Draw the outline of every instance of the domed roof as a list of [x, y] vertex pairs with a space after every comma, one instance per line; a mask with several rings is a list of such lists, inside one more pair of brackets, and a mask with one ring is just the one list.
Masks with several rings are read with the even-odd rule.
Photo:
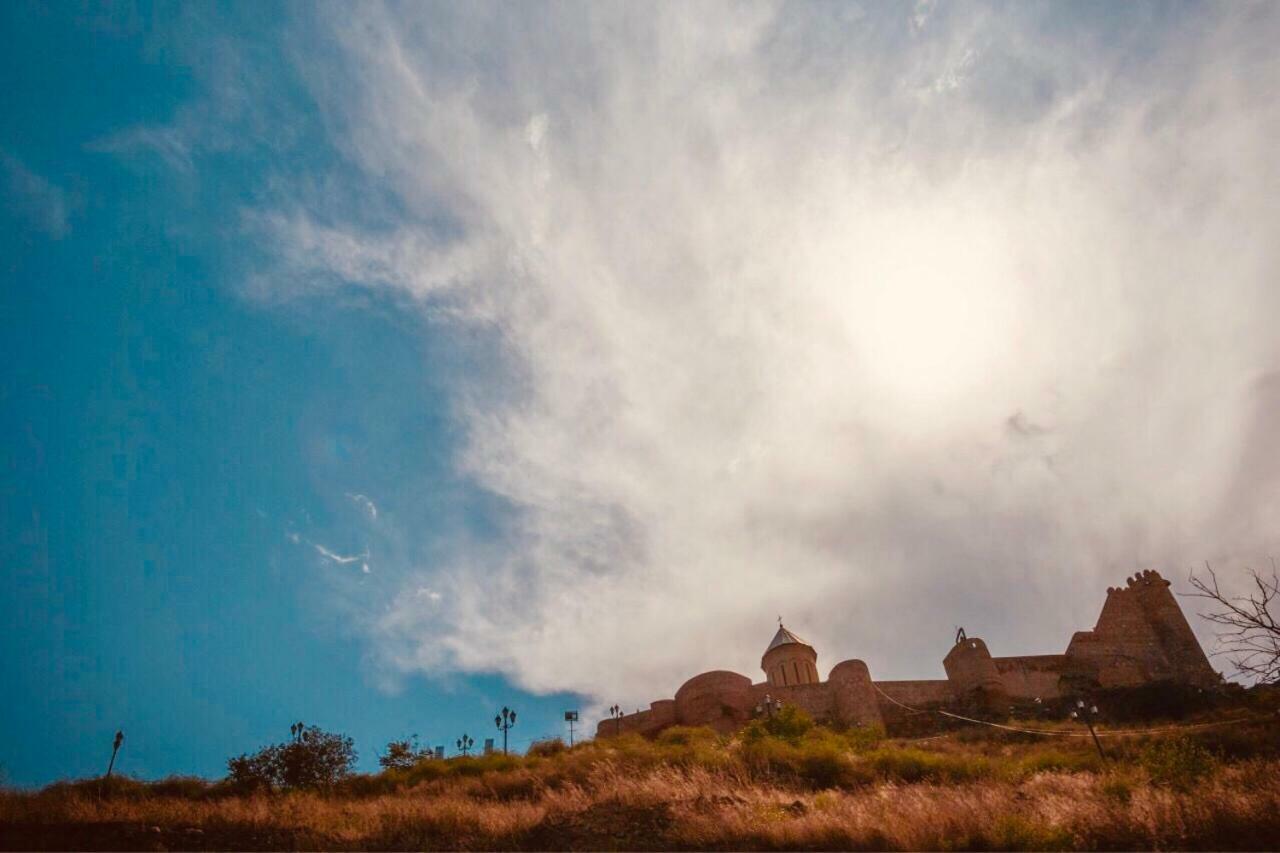
[[812, 647], [805, 641], [797, 636], [787, 629], [780, 622], [778, 630], [766, 649], [765, 654], [781, 646], [791, 644], [798, 644]]

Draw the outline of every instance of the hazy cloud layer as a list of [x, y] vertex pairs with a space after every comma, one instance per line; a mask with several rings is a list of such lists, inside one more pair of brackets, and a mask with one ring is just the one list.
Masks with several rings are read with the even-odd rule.
[[400, 571], [401, 592], [372, 630], [380, 654], [403, 670], [498, 670], [532, 690], [571, 689], [629, 706], [670, 693], [685, 676], [712, 667], [755, 675], [776, 614], [818, 646], [823, 669], [846, 657], [864, 657], [877, 677], [933, 677], [956, 624], [987, 638], [998, 654], [1061, 651], [1072, 630], [1092, 626], [1105, 587], [1144, 566], [1179, 575], [1204, 560], [1259, 563], [1278, 549], [1280, 389], [1276, 228], [1280, 12], [1275, 5], [1187, 7], [1177, 17], [1132, 4], [1086, 18], [1084, 7], [885, 5], [824, 5], [333, 7], [319, 30], [299, 28], [298, 64], [341, 147], [383, 208], [343, 218], [330, 205], [250, 212], [247, 220], [277, 252], [279, 281], [340, 280], [403, 292], [448, 323], [492, 331], [499, 374], [457, 381], [457, 409], [469, 441], [460, 467], [517, 509], [500, 544], [460, 545], [449, 568]]

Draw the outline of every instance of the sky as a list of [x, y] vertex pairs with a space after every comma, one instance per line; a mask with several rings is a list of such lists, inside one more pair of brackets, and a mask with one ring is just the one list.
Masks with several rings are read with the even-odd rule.
[[[0, 629], [4, 781], [22, 786], [102, 772], [117, 727], [127, 734], [118, 768], [134, 776], [222, 775], [227, 758], [283, 738], [296, 719], [352, 735], [366, 771], [388, 741], [415, 733], [429, 745], [486, 737], [503, 704], [520, 712], [513, 745], [564, 734], [563, 710], [644, 707], [701, 670], [732, 669], [754, 677], [778, 616], [819, 649], [819, 671], [856, 656], [879, 678], [936, 678], [957, 625], [1003, 654], [1054, 653], [1095, 621], [1106, 588], [1155, 567], [1185, 592], [1187, 572], [1208, 562], [1230, 579], [1280, 553], [1280, 288], [1277, 273], [1280, 6], [1248, 3], [120, 4], [18, 2], [0, 5], [0, 341]], [[1213, 638], [1182, 600], [1207, 649]]]

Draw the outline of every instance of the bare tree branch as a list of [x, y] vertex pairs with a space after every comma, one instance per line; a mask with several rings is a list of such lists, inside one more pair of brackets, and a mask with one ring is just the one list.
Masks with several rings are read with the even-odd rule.
[[1272, 558], [1272, 573], [1268, 576], [1251, 569], [1247, 569], [1253, 587], [1247, 595], [1231, 596], [1221, 590], [1216, 574], [1207, 562], [1205, 566], [1207, 578], [1197, 577], [1193, 570], [1188, 577], [1194, 591], [1185, 595], [1212, 601], [1213, 609], [1200, 615], [1203, 619], [1226, 630], [1216, 631], [1217, 647], [1212, 654], [1227, 656], [1237, 675], [1253, 679], [1261, 683], [1280, 683], [1280, 627], [1276, 612], [1280, 607], [1280, 574]]

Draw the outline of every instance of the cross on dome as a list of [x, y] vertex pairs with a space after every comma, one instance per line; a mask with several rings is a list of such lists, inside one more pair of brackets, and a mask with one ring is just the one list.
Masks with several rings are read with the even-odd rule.
[[804, 640], [800, 638], [784, 627], [779, 618], [779, 628], [766, 650], [766, 654], [779, 646], [790, 644], [810, 645]]

